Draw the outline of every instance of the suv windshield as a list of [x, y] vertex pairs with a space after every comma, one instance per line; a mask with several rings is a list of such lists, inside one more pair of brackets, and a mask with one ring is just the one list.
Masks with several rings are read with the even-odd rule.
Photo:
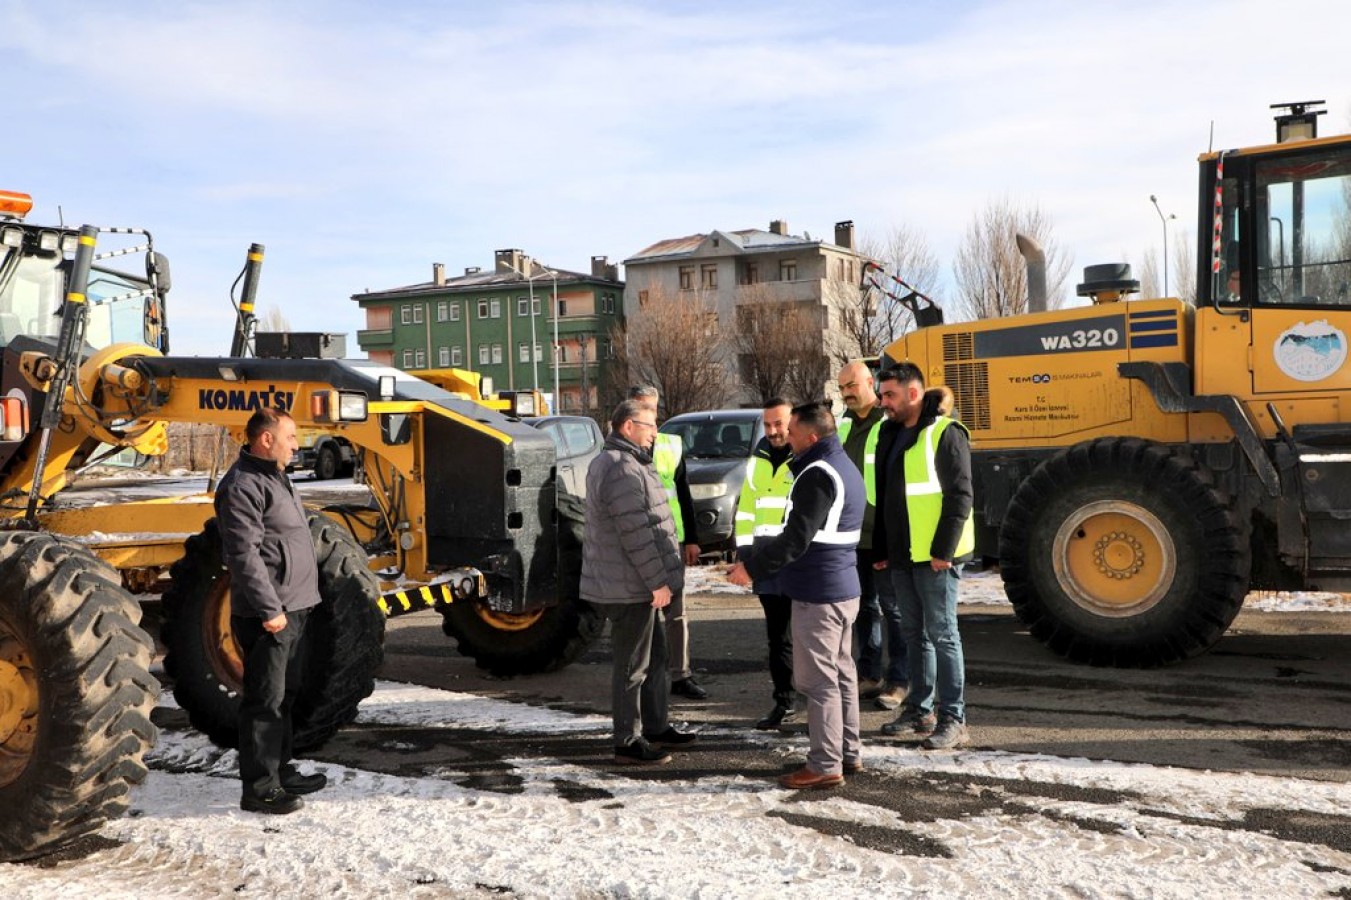
[[748, 458], [752, 449], [751, 443], [757, 417], [749, 417], [744, 421], [708, 419], [689, 421], [671, 420], [661, 430], [666, 433], [677, 435], [682, 439], [686, 453], [695, 458]]

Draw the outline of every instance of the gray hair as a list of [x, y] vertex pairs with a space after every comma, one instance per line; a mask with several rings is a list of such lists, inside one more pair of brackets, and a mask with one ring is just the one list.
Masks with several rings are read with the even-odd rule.
[[646, 400], [655, 403], [659, 397], [659, 392], [656, 387], [644, 384], [630, 387], [627, 394], [628, 400]]
[[639, 414], [645, 411], [644, 406], [632, 398], [621, 402], [616, 407], [610, 418], [610, 425], [612, 433], [617, 433], [619, 429], [625, 422], [636, 419]]

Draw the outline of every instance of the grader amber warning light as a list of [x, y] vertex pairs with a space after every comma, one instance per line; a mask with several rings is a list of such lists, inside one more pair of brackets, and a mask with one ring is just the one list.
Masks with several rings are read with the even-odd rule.
[[1351, 136], [1316, 138], [1317, 102], [1282, 104], [1277, 143], [1200, 156], [1198, 269], [1195, 306], [1175, 298], [1129, 299], [1138, 289], [1126, 266], [1090, 266], [1079, 290], [1093, 305], [973, 322], [922, 327], [887, 348], [883, 362], [907, 358], [920, 365], [929, 383], [949, 385], [972, 436], [979, 554], [999, 566], [1010, 601], [1033, 635], [1059, 654], [1093, 664], [1151, 667], [1202, 653], [1222, 637], [1251, 589], [1351, 590], [1351, 367], [1347, 361], [1351, 319]]

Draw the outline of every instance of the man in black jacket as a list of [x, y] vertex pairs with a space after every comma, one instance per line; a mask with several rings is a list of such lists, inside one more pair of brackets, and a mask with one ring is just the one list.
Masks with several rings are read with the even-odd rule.
[[301, 775], [292, 763], [292, 708], [301, 675], [301, 643], [308, 613], [320, 603], [318, 568], [304, 508], [284, 471], [298, 448], [295, 421], [284, 410], [259, 409], [246, 424], [247, 446], [240, 451], [239, 459], [223, 477], [214, 500], [222, 542], [223, 560], [231, 578], [231, 626], [244, 654], [243, 694], [239, 715], [239, 765], [242, 784], [241, 808], [247, 811], [281, 814], [293, 812], [304, 806], [298, 795], [319, 791], [327, 783], [324, 774]]
[[920, 369], [905, 361], [881, 374], [881, 403], [888, 416], [877, 447], [877, 513], [874, 524], [875, 569], [889, 569], [900, 608], [910, 670], [910, 691], [896, 720], [883, 726], [883, 734], [919, 736], [925, 749], [953, 749], [969, 743], [964, 704], [964, 659], [956, 612], [961, 561], [974, 550], [973, 507], [969, 437], [965, 426], [950, 416], [952, 395], [945, 387], [926, 392]]

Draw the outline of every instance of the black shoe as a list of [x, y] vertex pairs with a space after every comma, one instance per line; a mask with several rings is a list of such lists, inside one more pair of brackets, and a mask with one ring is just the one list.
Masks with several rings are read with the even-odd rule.
[[687, 677], [672, 682], [671, 689], [672, 694], [694, 700], [703, 700], [708, 698], [708, 692], [691, 677]]
[[327, 776], [321, 773], [314, 773], [306, 776], [297, 772], [290, 775], [283, 775], [280, 780], [282, 789], [291, 795], [307, 795], [323, 789], [327, 783]]
[[651, 744], [666, 749], [688, 746], [697, 740], [697, 734], [693, 732], [680, 732], [673, 727], [669, 726], [666, 730], [658, 734], [644, 734], [643, 738]]
[[785, 722], [797, 718], [797, 711], [793, 706], [777, 704], [766, 716], [756, 722], [754, 727], [759, 730], [776, 730]]
[[646, 740], [640, 739], [627, 745], [615, 748], [614, 761], [621, 764], [658, 765], [669, 762], [671, 758], [670, 754], [664, 749], [651, 745]]
[[246, 794], [241, 797], [240, 808], [245, 811], [268, 814], [275, 814], [282, 815], [296, 812], [304, 806], [304, 801], [279, 787], [270, 790], [260, 796], [253, 796]]

